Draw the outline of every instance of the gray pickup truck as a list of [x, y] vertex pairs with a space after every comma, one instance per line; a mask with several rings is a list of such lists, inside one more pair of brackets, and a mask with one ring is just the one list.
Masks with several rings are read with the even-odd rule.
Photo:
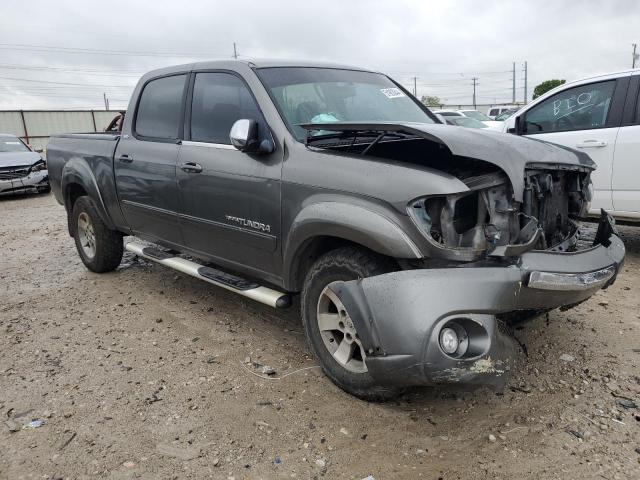
[[[506, 323], [513, 317], [578, 304], [614, 281], [626, 252], [610, 217], [604, 212], [590, 239], [580, 224], [592, 195], [590, 175], [595, 165], [586, 154], [540, 141], [503, 134], [444, 125], [400, 85], [383, 74], [356, 68], [312, 63], [223, 61], [182, 65], [150, 72], [141, 78], [130, 101], [121, 132], [54, 135], [48, 144], [48, 164], [53, 192], [67, 210], [69, 231], [85, 266], [97, 273], [116, 269], [125, 250], [276, 308], [288, 308], [299, 293], [302, 319], [308, 340], [325, 373], [344, 390], [365, 399], [385, 399], [406, 386], [456, 382], [495, 383], [512, 370], [519, 351]], [[139, 237], [125, 243], [123, 236]]]

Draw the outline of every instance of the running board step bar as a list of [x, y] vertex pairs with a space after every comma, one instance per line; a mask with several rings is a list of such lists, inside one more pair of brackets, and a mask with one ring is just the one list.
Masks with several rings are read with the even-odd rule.
[[288, 308], [291, 304], [291, 296], [286, 294], [213, 268], [185, 259], [166, 251], [134, 242], [125, 243], [125, 249], [139, 256], [174, 269], [212, 284], [275, 308]]

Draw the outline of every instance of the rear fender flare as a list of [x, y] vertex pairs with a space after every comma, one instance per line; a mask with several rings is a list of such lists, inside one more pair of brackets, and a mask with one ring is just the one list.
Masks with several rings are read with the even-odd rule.
[[115, 226], [107, 211], [94, 174], [90, 167], [85, 160], [77, 158], [72, 158], [64, 165], [62, 173], [61, 190], [63, 194], [64, 204], [67, 211], [70, 214], [73, 207], [69, 203], [69, 187], [74, 184], [80, 185], [86, 191], [88, 196], [95, 202], [99, 216], [108, 228], [115, 230]]
[[332, 237], [347, 240], [365, 247], [380, 254], [399, 259], [416, 259], [424, 256], [416, 244], [402, 229], [398, 224], [386, 216], [364, 206], [332, 201], [327, 201], [312, 204], [303, 208], [294, 219], [284, 253], [284, 271], [288, 273], [286, 283], [291, 286], [295, 279], [297, 264], [296, 259], [304, 253], [304, 247], [307, 242], [318, 237]]

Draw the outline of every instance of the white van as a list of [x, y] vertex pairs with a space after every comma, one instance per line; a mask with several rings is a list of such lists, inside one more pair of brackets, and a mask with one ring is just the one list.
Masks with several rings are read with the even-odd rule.
[[533, 101], [504, 122], [504, 131], [550, 142], [586, 152], [596, 163], [598, 168], [591, 176], [595, 190], [590, 213], [597, 215], [602, 207], [616, 218], [633, 221], [640, 221], [640, 103], [638, 99], [640, 80], [640, 69], [636, 69], [579, 80], [559, 86]]
[[489, 108], [488, 108], [487, 112], [487, 116], [492, 118], [493, 119], [494, 119], [499, 115], [504, 112], [515, 108], [516, 109], [520, 107], [517, 105], [497, 105]]

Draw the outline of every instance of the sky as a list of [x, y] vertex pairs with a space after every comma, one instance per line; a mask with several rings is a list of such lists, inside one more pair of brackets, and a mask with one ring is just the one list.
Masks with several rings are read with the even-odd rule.
[[415, 76], [418, 97], [431, 94], [447, 104], [471, 104], [473, 77], [477, 78], [477, 104], [512, 102], [512, 66], [516, 61], [516, 101], [524, 101], [524, 61], [528, 68], [528, 100], [538, 82], [556, 77], [569, 81], [592, 75], [631, 68], [633, 43], [640, 43], [640, 3], [634, 0], [592, 1], [493, 1], [331, 0], [315, 1], [263, 0], [249, 1], [187, 0], [182, 2], [157, 0], [102, 1], [84, 0], [4, 0], [0, 12], [0, 109], [103, 109], [106, 94], [111, 109], [125, 108], [138, 77], [149, 70], [169, 65], [233, 57], [235, 41], [238, 59], [275, 58], [328, 61], [375, 69], [388, 74], [413, 92]]

